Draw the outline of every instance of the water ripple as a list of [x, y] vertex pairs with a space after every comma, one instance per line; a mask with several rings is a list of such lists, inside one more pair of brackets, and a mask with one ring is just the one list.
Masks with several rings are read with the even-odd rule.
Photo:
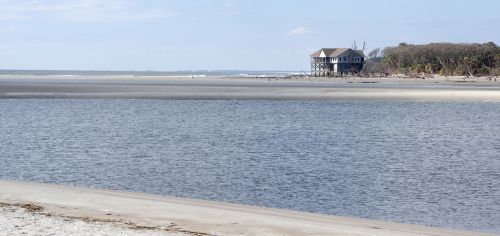
[[493, 232], [500, 232], [500, 122], [500, 105], [496, 103], [464, 102], [358, 101], [166, 101], [144, 100], [31, 100], [0, 100], [0, 178], [59, 183], [162, 194], [293, 209], [315, 212]]

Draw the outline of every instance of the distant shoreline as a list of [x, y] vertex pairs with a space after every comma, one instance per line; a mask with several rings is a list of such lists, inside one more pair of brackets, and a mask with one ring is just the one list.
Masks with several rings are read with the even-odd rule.
[[413, 76], [408, 76], [401, 74], [397, 74], [378, 77], [354, 76], [336, 77], [310, 77], [311, 73], [307, 71], [265, 70], [201, 70], [161, 71], [144, 71], [134, 70], [126, 71], [86, 70], [18, 70], [0, 69], [0, 77], [12, 76], [17, 77], [47, 76], [52, 77], [96, 77], [100, 76], [109, 77], [156, 77], [189, 78], [221, 78], [244, 79], [265, 79], [269, 78], [286, 79], [336, 79], [378, 79], [382, 80], [391, 79], [395, 80], [404, 79], [419, 79], [456, 80], [461, 81], [465, 80], [470, 81], [494, 80], [496, 78], [500, 83], [500, 76], [443, 76], [436, 74], [425, 74]]
[[269, 70], [191, 70], [169, 71], [141, 71], [137, 70], [121, 71], [93, 70], [21, 70], [11, 69], [13, 70], [6, 69], [0, 70], [0, 76], [161, 76], [202, 77], [211, 76], [228, 77], [249, 77], [270, 76], [274, 77], [278, 76], [285, 77], [283, 76], [303, 74], [305, 73], [301, 71], [291, 71]]
[[496, 82], [488, 77], [482, 77], [473, 79], [449, 78], [415, 79], [411, 78], [303, 78], [287, 79], [279, 78], [209, 77], [197, 78], [173, 76], [31, 76], [10, 76], [0, 75], [0, 98], [8, 99], [21, 98], [68, 98], [91, 99], [155, 99], [188, 100], [415, 100], [448, 101], [500, 101], [500, 80]]

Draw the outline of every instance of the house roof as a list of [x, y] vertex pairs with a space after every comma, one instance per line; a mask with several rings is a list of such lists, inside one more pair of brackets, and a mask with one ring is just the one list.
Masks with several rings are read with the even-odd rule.
[[365, 57], [363, 50], [352, 50], [354, 51], [360, 55], [360, 56]]
[[358, 54], [363, 57], [364, 57], [364, 54], [362, 50], [353, 50], [349, 48], [321, 48], [320, 50], [316, 51], [312, 54], [310, 55], [313, 57], [319, 57], [322, 51], [324, 52], [327, 57], [336, 57], [348, 51], [352, 51]]

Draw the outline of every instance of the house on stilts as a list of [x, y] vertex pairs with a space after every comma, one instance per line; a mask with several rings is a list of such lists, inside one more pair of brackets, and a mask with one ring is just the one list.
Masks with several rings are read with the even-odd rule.
[[342, 76], [353, 75], [357, 74], [362, 70], [364, 61], [364, 54], [362, 50], [355, 50], [348, 48], [323, 48], [310, 55], [311, 61], [311, 76], [320, 77], [329, 77]]

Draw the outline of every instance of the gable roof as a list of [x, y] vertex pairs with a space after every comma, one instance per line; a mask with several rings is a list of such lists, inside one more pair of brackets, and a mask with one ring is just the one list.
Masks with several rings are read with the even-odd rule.
[[354, 51], [360, 55], [360, 56], [365, 57], [363, 50], [352, 50]]
[[324, 52], [327, 58], [328, 57], [336, 57], [348, 51], [352, 51], [358, 54], [363, 57], [364, 57], [364, 54], [362, 50], [353, 50], [349, 48], [321, 48], [320, 50], [316, 51], [312, 54], [309, 56], [314, 57], [319, 57], [322, 51], [323, 52]]

